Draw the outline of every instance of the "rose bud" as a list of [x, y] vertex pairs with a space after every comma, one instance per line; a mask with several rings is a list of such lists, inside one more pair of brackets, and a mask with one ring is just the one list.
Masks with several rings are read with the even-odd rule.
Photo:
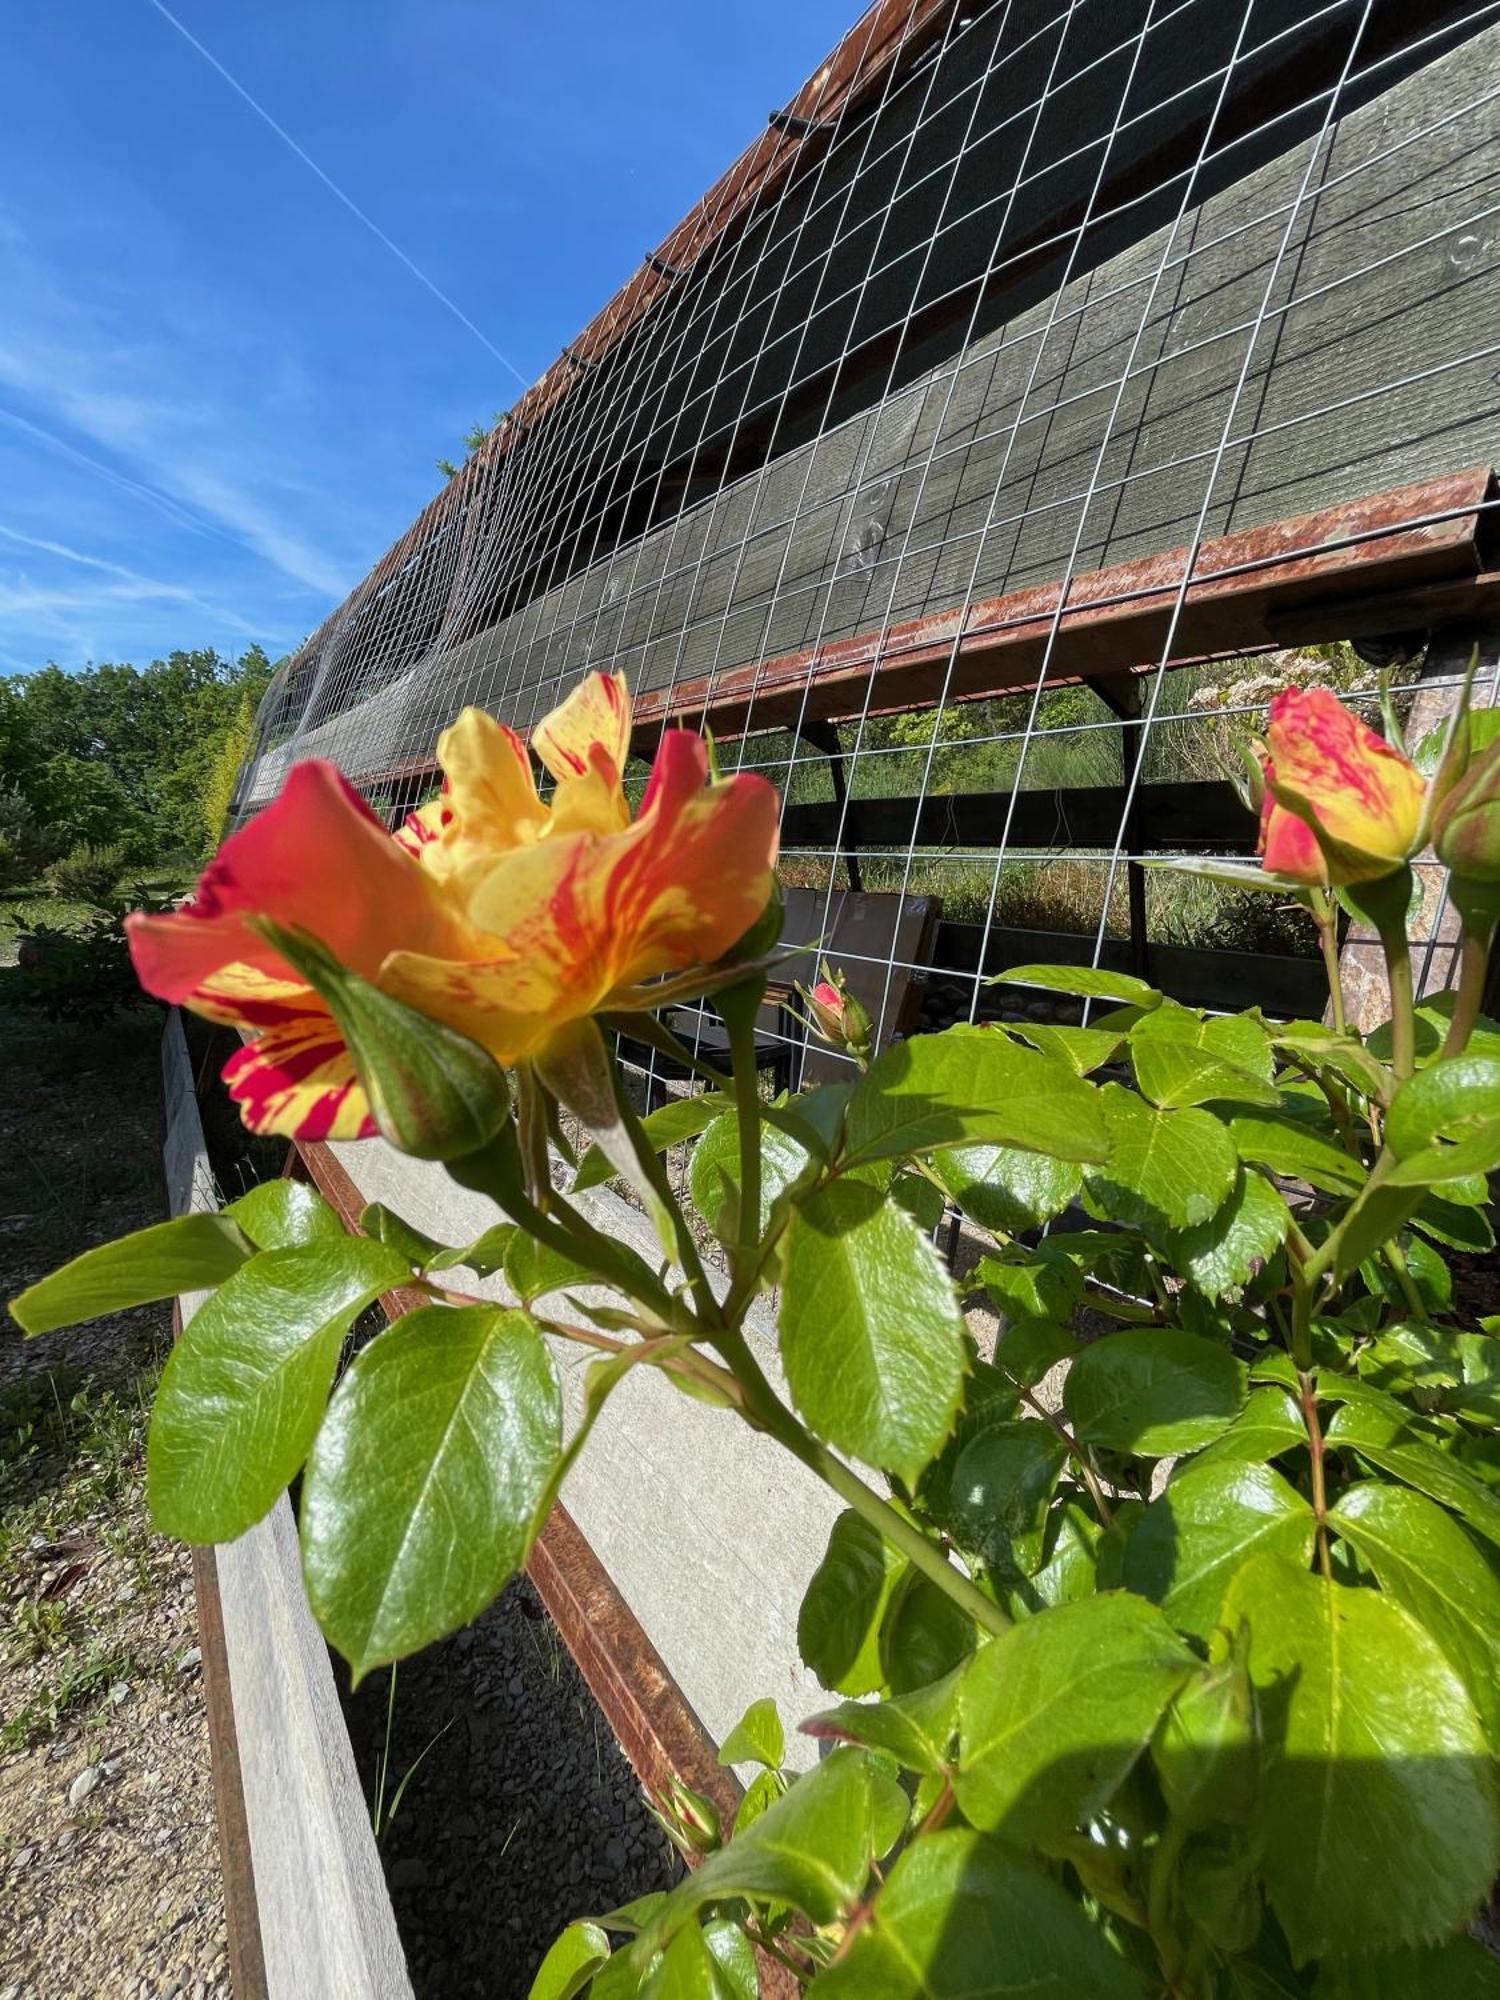
[[[1419, 844], [1426, 784], [1414, 765], [1349, 711], [1326, 689], [1286, 689], [1271, 704], [1264, 770], [1273, 806], [1262, 822], [1262, 848], [1268, 866], [1307, 882], [1325, 880], [1340, 887], [1378, 880], [1401, 867]], [[1313, 874], [1309, 848], [1290, 822], [1301, 824], [1314, 838], [1326, 871], [1323, 877]]]

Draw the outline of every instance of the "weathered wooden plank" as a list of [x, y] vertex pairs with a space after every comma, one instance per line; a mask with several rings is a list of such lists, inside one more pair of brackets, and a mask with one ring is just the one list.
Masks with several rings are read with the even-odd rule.
[[[1338, 121], [1266, 295], [1307, 159], [1305, 143], [1199, 205], [1172, 239], [1160, 229], [978, 341], [960, 358], [595, 564], [476, 638], [419, 662], [350, 712], [299, 738], [295, 753], [332, 755], [353, 773], [384, 768], [428, 743], [466, 700], [480, 701], [524, 725], [588, 664], [622, 665], [642, 691], [928, 613], [935, 607], [1161, 551], [1192, 537], [1252, 326], [1267, 305], [1203, 527], [1208, 534], [1240, 530], [1379, 488], [1500, 457], [1500, 395], [1493, 353], [1491, 254], [1464, 241], [1466, 223], [1491, 205], [1497, 172], [1475, 164], [1500, 157], [1500, 95], [1483, 88], [1500, 63], [1500, 27], [1493, 27]], [[286, 760], [274, 750], [260, 759], [250, 796], [273, 793]]]
[[[267, 2000], [409, 2000], [411, 1987], [324, 1641], [308, 1608], [302, 1584], [295, 1522], [284, 1494], [269, 1516], [233, 1543], [197, 1553], [216, 1578], [259, 1938], [242, 1942], [237, 1961], [253, 1968], [258, 1950]], [[174, 1213], [216, 1206], [180, 1018], [169, 1016], [163, 1055], [167, 1113], [166, 1162]], [[185, 1325], [207, 1294], [188, 1294], [179, 1303]], [[249, 1903], [239, 1883], [231, 1904], [243, 1917]]]

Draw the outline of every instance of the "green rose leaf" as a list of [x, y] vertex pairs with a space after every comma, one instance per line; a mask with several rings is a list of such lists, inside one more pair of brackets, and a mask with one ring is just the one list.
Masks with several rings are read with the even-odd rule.
[[341, 1219], [320, 1193], [309, 1184], [285, 1177], [260, 1183], [224, 1207], [223, 1211], [259, 1249], [275, 1249], [341, 1238], [347, 1233]]
[[1271, 1172], [1304, 1181], [1324, 1192], [1339, 1194], [1356, 1193], [1366, 1178], [1364, 1165], [1333, 1138], [1302, 1119], [1247, 1110], [1230, 1118], [1230, 1136], [1241, 1160], [1268, 1168]]
[[1233, 1192], [1237, 1173], [1236, 1154], [1228, 1132], [1218, 1118], [1200, 1109], [1159, 1110], [1119, 1085], [1105, 1085], [1098, 1095], [1111, 1141], [1107, 1163], [1085, 1174], [1085, 1188], [1092, 1204], [1105, 1216], [1164, 1236], [1206, 1222]]
[[10, 1303], [11, 1314], [26, 1334], [34, 1336], [114, 1312], [222, 1284], [254, 1254], [251, 1240], [232, 1221], [220, 1214], [193, 1212], [86, 1251], [17, 1295]]
[[915, 1568], [908, 1569], [896, 1588], [880, 1630], [880, 1655], [885, 1685], [897, 1696], [923, 1689], [954, 1671], [974, 1650], [977, 1635], [973, 1621], [943, 1590]]
[[792, 1905], [820, 1925], [841, 1917], [861, 1895], [877, 1852], [877, 1826], [883, 1833], [890, 1819], [893, 1792], [904, 1823], [908, 1808], [904, 1794], [864, 1750], [841, 1747], [800, 1779], [754, 1823], [680, 1882], [660, 1905], [636, 1949], [642, 1955], [664, 1944], [705, 1905], [737, 1897]]
[[1483, 1732], [1462, 1682], [1434, 1641], [1404, 1610], [1379, 1592], [1332, 1583], [1275, 1555], [1258, 1555], [1239, 1572], [1223, 1608], [1226, 1626], [1249, 1622], [1251, 1671], [1260, 1697], [1266, 1745], [1254, 1813], [1267, 1892], [1298, 1964], [1317, 1957], [1374, 1953], [1449, 1935], [1462, 1927], [1485, 1896], [1500, 1864], [1500, 1820]]
[[767, 1696], [752, 1704], [726, 1738], [719, 1752], [719, 1763], [726, 1765], [755, 1761], [771, 1769], [779, 1768], [785, 1757], [785, 1733], [775, 1701]]
[[[1351, 1449], [1375, 1467], [1445, 1505], [1492, 1542], [1500, 1543], [1500, 1498], [1440, 1448], [1414, 1432], [1383, 1407], [1377, 1392], [1366, 1389], [1360, 1400], [1344, 1403], [1324, 1430], [1327, 1447]], [[1337, 1377], [1338, 1387], [1347, 1392], [1351, 1384]], [[1323, 1392], [1327, 1378], [1319, 1376], [1319, 1389]]]
[[1042, 1566], [1048, 1510], [1067, 1455], [1067, 1445], [1048, 1424], [1035, 1419], [998, 1423], [977, 1435], [962, 1451], [951, 1476], [949, 1514], [953, 1537], [964, 1552], [978, 1557], [999, 1582], [1012, 1583], [1031, 1576]]
[[1157, 1009], [1143, 1016], [1130, 1030], [1131, 1058], [1141, 1092], [1161, 1109], [1181, 1108], [1219, 1099], [1274, 1105], [1280, 1100], [1271, 1083], [1270, 1046], [1263, 1027], [1249, 1015], [1211, 1018], [1166, 1000]]
[[1168, 1247], [1176, 1267], [1208, 1298], [1215, 1301], [1246, 1284], [1285, 1239], [1290, 1221], [1288, 1206], [1276, 1189], [1257, 1171], [1240, 1168], [1232, 1197], [1208, 1220], [1171, 1238]]
[[965, 1328], [951, 1281], [933, 1245], [909, 1216], [869, 1183], [845, 1179], [817, 1190], [796, 1205], [786, 1237], [779, 1319], [782, 1355], [793, 1400], [820, 1438], [913, 1484], [953, 1428], [966, 1368]]
[[561, 1448], [561, 1399], [546, 1343], [526, 1314], [512, 1308], [433, 1306], [410, 1313], [360, 1353], [334, 1396], [308, 1464], [301, 1509], [303, 1562], [309, 1597], [326, 1634], [350, 1662], [356, 1681], [376, 1665], [402, 1657], [478, 1616], [525, 1559], [534, 1536], [536, 1511]]
[[1059, 1059], [1080, 1076], [1089, 1075], [1116, 1057], [1126, 1041], [1129, 1020], [1139, 1010], [1120, 1010], [1128, 1016], [1123, 1022], [1119, 1013], [1112, 1017], [1114, 1025], [1068, 1026], [1034, 1025], [1028, 1022], [1007, 1023], [1007, 1032], [1022, 1039], [1042, 1053]]
[[[725, 1111], [729, 1101], [722, 1093], [710, 1091], [670, 1100], [642, 1118], [643, 1132], [653, 1152], [662, 1153], [704, 1131]], [[580, 1160], [573, 1185], [575, 1193], [609, 1182], [618, 1172], [599, 1145], [592, 1145]]]
[[1162, 994], [1146, 982], [1129, 974], [1099, 968], [1059, 965], [1029, 964], [1012, 968], [997, 976], [991, 983], [1021, 986], [1150, 1009], [1162, 1004]]
[[1350, 1541], [1372, 1570], [1381, 1589], [1421, 1622], [1462, 1677], [1494, 1747], [1500, 1751], [1500, 1581], [1489, 1561], [1453, 1517], [1418, 1492], [1378, 1482], [1363, 1482], [1347, 1488], [1329, 1513], [1329, 1525]]
[[1313, 2000], [1496, 2000], [1500, 1993], [1500, 1966], [1483, 1946], [1464, 1936], [1444, 1945], [1354, 1959], [1322, 1968], [1313, 1989]]
[[1079, 1163], [1011, 1147], [975, 1145], [944, 1149], [933, 1155], [933, 1166], [956, 1205], [982, 1227], [1005, 1234], [1038, 1227], [1062, 1212], [1077, 1196], [1083, 1179]]
[[1154, 1457], [1192, 1451], [1218, 1438], [1242, 1411], [1247, 1397], [1247, 1367], [1214, 1341], [1171, 1328], [1142, 1328], [1112, 1334], [1083, 1349], [1070, 1368], [1064, 1391], [1066, 1411], [1080, 1440], [1106, 1449]]
[[958, 1701], [963, 1669], [955, 1669], [936, 1683], [884, 1702], [847, 1701], [804, 1722], [802, 1732], [815, 1738], [853, 1743], [883, 1752], [906, 1769], [926, 1774], [947, 1771], [958, 1724]]
[[1296, 1403], [1284, 1389], [1274, 1386], [1253, 1388], [1241, 1413], [1232, 1424], [1195, 1459], [1194, 1464], [1225, 1463], [1261, 1464], [1308, 1442], [1307, 1428]]
[[167, 1360], [151, 1417], [146, 1488], [153, 1518], [162, 1532], [200, 1544], [234, 1539], [263, 1516], [302, 1466], [322, 1419], [344, 1337], [357, 1316], [383, 1292], [409, 1276], [407, 1261], [396, 1250], [364, 1238], [345, 1237], [261, 1253], [230, 1276], [191, 1319]]
[[504, 1272], [507, 1282], [523, 1304], [529, 1306], [539, 1298], [555, 1292], [596, 1284], [600, 1281], [589, 1267], [519, 1229], [513, 1229], [504, 1242]]
[[577, 1922], [568, 1926], [554, 1942], [539, 1967], [529, 1991], [528, 2000], [575, 2000], [594, 1973], [610, 1957], [610, 1945], [606, 1931], [591, 1922]]
[[[1439, 1061], [1402, 1083], [1390, 1105], [1385, 1128], [1386, 1144], [1399, 1162], [1445, 1141], [1457, 1142], [1500, 1130], [1500, 1057], [1468, 1053]], [[1465, 1166], [1454, 1172], [1487, 1171], [1500, 1164], [1500, 1150], [1496, 1150], [1489, 1167]]]
[[1083, 1272], [1069, 1259], [1060, 1255], [1048, 1255], [1045, 1243], [1035, 1250], [1017, 1250], [1000, 1257], [985, 1257], [974, 1272], [972, 1282], [985, 1290], [992, 1302], [1008, 1322], [1039, 1320], [1068, 1322], [1084, 1290]]
[[1145, 1989], [1124, 1959], [1111, 1949], [1075, 1899], [1042, 1869], [994, 1841], [962, 1828], [927, 1836], [902, 1854], [846, 1954], [818, 1979], [828, 2000], [1007, 2000], [1139, 2000]]
[[979, 1142], [1024, 1148], [1068, 1160], [1097, 1161], [1105, 1158], [1110, 1140], [1100, 1117], [1097, 1091], [1067, 1067], [1017, 1043], [996, 1028], [963, 1026], [894, 1045], [878, 1057], [848, 1103], [845, 1127], [848, 1163], [854, 1164]]
[[359, 1217], [359, 1228], [362, 1233], [396, 1250], [407, 1259], [413, 1271], [423, 1271], [448, 1247], [416, 1227], [382, 1203], [377, 1202], [365, 1205]]
[[858, 1514], [847, 1510], [835, 1521], [825, 1555], [808, 1586], [798, 1615], [799, 1655], [825, 1688], [853, 1696], [875, 1692], [886, 1685], [879, 1644], [880, 1630], [893, 1593], [907, 1568], [903, 1558]]
[[[704, 1133], [693, 1152], [689, 1170], [689, 1188], [695, 1208], [722, 1239], [734, 1236], [740, 1183], [739, 1127], [737, 1114], [731, 1111], [717, 1118]], [[768, 1229], [774, 1205], [812, 1166], [812, 1155], [796, 1138], [768, 1123], [761, 1130], [761, 1190], [760, 1235]]]
[[1126, 1586], [1160, 1605], [1175, 1626], [1206, 1639], [1217, 1624], [1231, 1580], [1249, 1557], [1266, 1549], [1304, 1566], [1311, 1558], [1315, 1537], [1316, 1519], [1308, 1502], [1268, 1465], [1194, 1462], [1174, 1477], [1138, 1520], [1125, 1553]]
[[985, 1644], [966, 1671], [960, 1692], [960, 1757], [955, 1789], [960, 1807], [973, 1825], [1023, 1847], [1061, 1836], [1106, 1803], [1148, 1742], [1168, 1702], [1197, 1667], [1194, 1657], [1157, 1608], [1136, 1596], [1110, 1593], [1046, 1609]]
[[757, 2000], [759, 1987], [753, 1947], [735, 1924], [722, 1919], [700, 1929], [696, 1924], [679, 1930], [646, 1984], [640, 1989], [642, 2000]]

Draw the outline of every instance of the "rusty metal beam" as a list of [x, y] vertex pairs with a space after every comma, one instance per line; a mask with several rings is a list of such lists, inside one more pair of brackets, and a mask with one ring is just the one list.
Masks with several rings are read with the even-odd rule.
[[1478, 467], [1201, 543], [1186, 592], [1181, 585], [1189, 551], [1180, 549], [1001, 596], [636, 696], [636, 723], [643, 740], [679, 720], [729, 737], [756, 728], [794, 727], [809, 719], [834, 721], [1022, 691], [1037, 685], [1092, 681], [1156, 666], [1168, 644], [1174, 665], [1373, 631], [1406, 630], [1474, 612], [1500, 580], [1481, 558], [1480, 530], [1495, 481], [1489, 467]]

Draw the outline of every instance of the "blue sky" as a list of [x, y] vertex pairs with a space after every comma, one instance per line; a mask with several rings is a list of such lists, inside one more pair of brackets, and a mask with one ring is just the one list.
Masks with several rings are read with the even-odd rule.
[[665, 0], [168, 0], [174, 15], [480, 330], [476, 338], [335, 197], [148, 0], [73, 0], [6, 10], [6, 60], [0, 68], [0, 673], [155, 656], [181, 644], [286, 651], [339, 600], [441, 484], [434, 459], [461, 456], [462, 431], [516, 399], [521, 385], [484, 342], [532, 381], [827, 53], [858, 12], [857, 0], [760, 0], [747, 10]]

